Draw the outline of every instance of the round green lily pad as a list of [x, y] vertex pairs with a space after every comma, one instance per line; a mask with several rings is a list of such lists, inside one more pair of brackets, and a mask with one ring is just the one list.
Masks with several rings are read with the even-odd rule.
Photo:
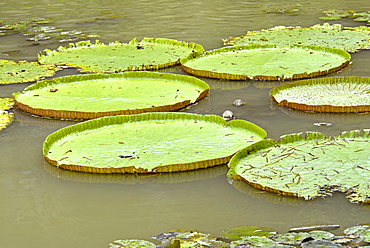
[[351, 58], [350, 54], [343, 50], [334, 48], [324, 47], [295, 45], [280, 47], [273, 45], [257, 45], [235, 46], [226, 47], [203, 53], [196, 54], [192, 54], [187, 57], [180, 60], [182, 67], [186, 72], [199, 76], [233, 80], [246, 80], [250, 79], [257, 80], [285, 80], [307, 78], [320, 76], [340, 70], [348, 64]]
[[135, 115], [125, 115], [104, 117], [88, 121], [63, 128], [49, 135], [44, 142], [43, 153], [45, 158], [49, 163], [62, 169], [96, 173], [147, 173], [184, 171], [210, 167], [228, 162], [232, 155], [243, 148], [266, 137], [266, 132], [255, 124], [242, 120], [234, 120], [227, 122], [220, 116], [210, 115], [205, 116], [186, 113], [166, 113], [147, 113]]
[[366, 112], [370, 111], [370, 78], [364, 77], [331, 77], [329, 78], [324, 78], [303, 80], [285, 84], [273, 88], [270, 92], [270, 97], [280, 105], [299, 110], [321, 112], [335, 112], [339, 113], [352, 112]]
[[328, 137], [318, 132], [306, 133], [306, 137], [302, 137], [301, 134], [294, 134], [282, 136], [279, 142], [267, 139], [256, 143], [244, 149], [236, 154], [229, 163], [229, 168], [228, 176], [237, 180], [242, 180], [251, 185], [257, 188], [285, 195], [300, 197], [309, 200], [320, 196], [324, 197], [330, 195], [336, 191], [347, 193], [347, 197], [352, 202], [370, 203], [370, 184], [368, 179], [370, 176], [370, 164], [368, 158], [370, 135], [370, 130], [364, 130], [363, 132], [355, 131], [343, 132], [340, 136]]
[[199, 100], [207, 95], [209, 91], [209, 86], [203, 81], [194, 77], [182, 75], [164, 73], [148, 72], [123, 72], [125, 73], [102, 74], [88, 74], [69, 76], [57, 78], [50, 80], [41, 81], [28, 87], [21, 92], [14, 93], [15, 104], [18, 108], [30, 113], [41, 116], [72, 119], [91, 119], [100, 117], [127, 114], [136, 114], [146, 112], [158, 112], [171, 111], [183, 108]]
[[370, 28], [364, 26], [352, 28], [343, 26], [339, 24], [335, 24], [331, 25], [326, 23], [322, 25], [318, 24], [310, 27], [291, 27], [279, 26], [269, 29], [257, 31], [248, 31], [246, 34], [239, 37], [234, 37], [224, 40], [224, 45], [239, 45], [262, 44], [275, 44], [279, 46], [283, 46], [295, 44], [306, 45], [332, 47], [343, 49], [347, 51], [352, 52], [362, 49], [370, 49]]
[[178, 64], [180, 58], [188, 56], [191, 52], [203, 52], [204, 50], [202, 46], [198, 44], [179, 41], [161, 38], [145, 38], [139, 42], [136, 38], [127, 43], [122, 43], [118, 41], [107, 44], [104, 44], [97, 41], [94, 44], [89, 41], [83, 41], [53, 50], [46, 49], [38, 55], [38, 61], [42, 64], [51, 64], [68, 66], [73, 67], [79, 67], [83, 71], [102, 73], [107, 73], [127, 71], [152, 70], [168, 67]]
[[6, 84], [21, 83], [34, 81], [43, 77], [51, 76], [55, 73], [57, 69], [53, 66], [49, 65], [40, 65], [39, 63], [35, 62], [17, 61], [19, 62], [7, 60], [0, 60], [0, 84]]

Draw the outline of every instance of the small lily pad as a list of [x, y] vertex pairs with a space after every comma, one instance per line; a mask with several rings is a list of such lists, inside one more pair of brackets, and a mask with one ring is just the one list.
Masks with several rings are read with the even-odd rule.
[[328, 78], [324, 78], [304, 80], [293, 82], [278, 86], [271, 90], [270, 93], [271, 98], [280, 105], [295, 109], [306, 111], [325, 112], [347, 113], [350, 112], [366, 112], [370, 111], [370, 78], [364, 77], [332, 77]]
[[193, 43], [188, 43], [169, 39], [159, 38], [145, 38], [139, 42], [136, 38], [132, 40], [127, 44], [118, 41], [107, 44], [103, 44], [97, 40], [94, 44], [89, 41], [83, 41], [53, 50], [46, 49], [38, 55], [38, 61], [42, 64], [53, 64], [74, 67], [78, 67], [83, 71], [102, 73], [107, 73], [127, 71], [150, 70], [159, 69], [179, 64], [179, 59], [187, 56], [193, 52], [204, 52], [203, 46]]
[[248, 226], [241, 226], [229, 229], [226, 230], [221, 233], [222, 236], [231, 239], [239, 240], [246, 236], [259, 236], [270, 237], [276, 234], [277, 232], [272, 230], [271, 228], [260, 227], [256, 226], [252, 226], [246, 225]]
[[[173, 229], [166, 233], [161, 233], [158, 235], [152, 236], [152, 238], [157, 240], [166, 241], [166, 240], [171, 241], [172, 245], [168, 246], [169, 247], [193, 248], [213, 247], [226, 248], [230, 245], [222, 241], [217, 240], [217, 237], [213, 236], [209, 234], [202, 233], [195, 230], [181, 230]], [[178, 245], [173, 245], [174, 243]]]
[[12, 113], [8, 113], [8, 111], [7, 110], [12, 108], [14, 103], [13, 104], [13, 100], [9, 98], [0, 98], [0, 130], [4, 129], [6, 127], [12, 122], [14, 114]]
[[62, 169], [96, 173], [150, 173], [184, 171], [210, 167], [228, 162], [232, 155], [241, 149], [265, 138], [266, 132], [255, 124], [241, 120], [234, 120], [227, 122], [220, 116], [210, 115], [201, 115], [185, 113], [148, 113], [133, 115], [124, 115], [104, 117], [88, 121], [63, 128], [48, 136], [44, 143], [44, 156], [47, 162]]
[[298, 26], [294, 27], [278, 26], [270, 29], [266, 29], [258, 31], [249, 31], [244, 35], [237, 37], [232, 37], [224, 40], [224, 45], [268, 44], [274, 44], [280, 46], [292, 45], [293, 44], [318, 46], [333, 47], [346, 50], [350, 52], [354, 52], [361, 49], [370, 49], [370, 28], [365, 26], [352, 28], [343, 26], [339, 24], [335, 24], [331, 25], [326, 23], [322, 25], [318, 24], [307, 28]]
[[354, 203], [370, 203], [370, 188], [368, 179], [370, 176], [370, 165], [368, 162], [368, 143], [370, 140], [370, 130], [365, 130], [361, 132], [357, 130], [345, 132], [338, 136], [333, 137], [329, 137], [317, 132], [307, 132], [305, 138], [300, 134], [294, 134], [282, 136], [279, 142], [272, 140], [262, 140], [237, 153], [229, 163], [230, 171], [229, 169], [228, 176], [234, 179], [242, 180], [257, 188], [285, 195], [301, 197], [307, 200], [322, 196], [322, 197], [329, 196], [334, 192], [338, 191], [347, 193], [347, 198]]
[[340, 49], [324, 47], [295, 45], [280, 47], [271, 44], [267, 45], [257, 45], [234, 46], [226, 47], [198, 54], [192, 54], [187, 57], [180, 60], [182, 67], [186, 72], [199, 76], [223, 79], [236, 80], [246, 80], [250, 79], [257, 80], [284, 80], [297, 79], [320, 76], [340, 70], [348, 64], [351, 58], [350, 54], [345, 51]]
[[210, 87], [203, 81], [194, 77], [189, 76], [165, 73], [147, 72], [126, 72], [114, 74], [86, 74], [62, 77], [41, 81], [28, 87], [21, 92], [12, 94], [18, 108], [35, 115], [67, 119], [91, 119], [100, 117], [126, 114], [135, 114], [147, 112], [159, 112], [172, 111], [183, 108], [201, 99], [207, 95]]
[[108, 248], [156, 248], [156, 245], [148, 241], [143, 240], [129, 239], [125, 239], [123, 240], [116, 240], [109, 244]]
[[55, 73], [57, 69], [53, 66], [49, 65], [41, 65], [36, 62], [31, 62], [21, 61], [17, 62], [8, 60], [0, 60], [0, 84], [6, 84], [21, 83], [34, 81], [41, 78], [51, 76]]

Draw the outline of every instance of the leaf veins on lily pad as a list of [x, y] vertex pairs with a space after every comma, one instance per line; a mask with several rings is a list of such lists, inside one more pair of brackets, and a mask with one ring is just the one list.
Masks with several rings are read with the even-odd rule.
[[53, 76], [57, 69], [53, 66], [49, 65], [41, 65], [37, 62], [33, 62], [19, 61], [19, 62], [8, 60], [0, 60], [0, 84], [8, 84], [19, 83], [30, 82], [44, 77]]
[[187, 106], [201, 99], [207, 95], [210, 87], [202, 80], [190, 76], [167, 73], [147, 72], [138, 71], [136, 72], [130, 72], [106, 74], [88, 74], [68, 76], [40, 81], [28, 87], [21, 92], [14, 93], [13, 96], [17, 107], [32, 114], [49, 117], [73, 119], [91, 119], [106, 116], [129, 114], [136, 114], [146, 112], [156, 112], [173, 111]]
[[324, 78], [303, 80], [289, 83], [282, 85], [276, 87], [270, 91], [271, 98], [280, 105], [295, 109], [306, 111], [343, 113], [356, 112], [366, 112], [370, 111], [370, 78], [364, 77], [331, 77], [329, 78]]
[[368, 159], [370, 135], [370, 130], [356, 131], [344, 132], [336, 137], [329, 137], [317, 132], [307, 132], [305, 138], [300, 134], [294, 134], [282, 136], [279, 142], [269, 139], [263, 140], [252, 145], [237, 153], [230, 161], [228, 176], [234, 179], [241, 180], [257, 188], [275, 193], [303, 198], [307, 200], [322, 197], [328, 196], [337, 191], [346, 193], [349, 200], [353, 203], [370, 203], [370, 183], [368, 179], [370, 175], [370, 163]]
[[230, 46], [205, 52], [205, 53], [192, 54], [187, 57], [180, 60], [183, 69], [187, 72], [198, 76], [215, 78], [233, 80], [246, 80], [250, 79], [257, 80], [282, 80], [299, 79], [320, 76], [340, 70], [348, 64], [351, 57], [349, 53], [343, 50], [335, 48], [316, 46], [290, 45], [281, 47], [271, 44], [260, 45], [260, 44], [248, 45]]
[[308, 45], [332, 47], [343, 49], [347, 51], [352, 52], [362, 49], [370, 49], [370, 28], [364, 26], [352, 28], [343, 26], [339, 24], [335, 24], [331, 25], [326, 23], [322, 25], [318, 24], [307, 28], [298, 26], [294, 27], [278, 26], [270, 29], [266, 29], [258, 31], [249, 31], [244, 35], [237, 37], [232, 37], [224, 40], [224, 45], [235, 45], [258, 44], [275, 44], [279, 46], [284, 46], [294, 44]]
[[49, 163], [62, 169], [96, 173], [146, 173], [165, 172], [186, 171], [210, 167], [228, 162], [232, 155], [238, 151], [264, 138], [267, 134], [264, 130], [252, 123], [241, 120], [234, 120], [227, 122], [220, 116], [212, 115], [203, 115], [184, 113], [177, 113], [160, 112], [132, 115], [124, 115], [104, 117], [88, 121], [63, 128], [48, 136], [44, 144], [44, 157]]
[[204, 52], [203, 46], [193, 43], [188, 43], [169, 39], [159, 38], [145, 38], [139, 42], [136, 38], [127, 43], [122, 43], [118, 41], [107, 44], [104, 44], [97, 41], [94, 44], [89, 41], [83, 41], [53, 50], [46, 49], [38, 55], [38, 61], [42, 64], [48, 64], [63, 65], [73, 67], [79, 67], [83, 71], [102, 73], [107, 73], [127, 71], [150, 70], [159, 69], [179, 64], [179, 59], [187, 56], [193, 52]]

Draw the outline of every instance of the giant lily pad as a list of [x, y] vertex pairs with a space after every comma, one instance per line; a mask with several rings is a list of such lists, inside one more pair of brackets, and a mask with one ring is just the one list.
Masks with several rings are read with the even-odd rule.
[[125, 73], [105, 74], [89, 74], [69, 76], [57, 78], [50, 80], [41, 81], [28, 87], [22, 92], [14, 93], [13, 96], [17, 107], [30, 113], [42, 116], [73, 119], [90, 119], [99, 117], [126, 114], [134, 114], [146, 112], [171, 111], [179, 109], [189, 105], [199, 100], [207, 95], [210, 87], [203, 81], [193, 77], [181, 75], [151, 72], [123, 72]]
[[22, 61], [17, 62], [8, 60], [0, 60], [0, 84], [5, 84], [20, 83], [33, 81], [39, 79], [43, 77], [51, 76], [55, 73], [56, 69], [54, 66], [48, 65], [40, 65], [39, 63]]
[[335, 24], [331, 25], [326, 23], [322, 25], [315, 25], [307, 28], [296, 26], [298, 27], [291, 27], [279, 26], [269, 29], [258, 31], [248, 31], [245, 35], [238, 37], [234, 37], [224, 40], [224, 45], [236, 45], [259, 44], [275, 44], [279, 46], [284, 46], [294, 44], [310, 45], [319, 46], [333, 47], [346, 50], [346, 51], [353, 52], [362, 49], [370, 49], [370, 28], [366, 27], [354, 27], [356, 28], [344, 27], [339, 24]]
[[259, 45], [255, 45], [226, 47], [206, 52], [202, 54], [192, 54], [187, 57], [180, 60], [183, 69], [189, 73], [199, 76], [224, 79], [237, 80], [245, 80], [249, 79], [260, 80], [280, 80], [297, 79], [320, 76], [337, 71], [344, 67], [348, 64], [351, 57], [346, 51], [340, 49], [324, 47], [294, 45], [282, 47], [278, 47], [275, 45]]
[[178, 64], [180, 58], [188, 56], [191, 52], [204, 52], [203, 46], [193, 43], [188, 43], [169, 39], [157, 38], [145, 38], [139, 42], [136, 38], [132, 40], [127, 44], [118, 41], [107, 44], [104, 44], [97, 41], [93, 44], [89, 41], [83, 41], [53, 50], [46, 49], [38, 55], [38, 61], [43, 64], [49, 64], [64, 65], [74, 67], [78, 67], [85, 71], [102, 73], [106, 72], [110, 73], [115, 72], [139, 70], [151, 70], [163, 68]]
[[51, 164], [63, 169], [78, 171], [98, 173], [145, 173], [168, 172], [192, 170], [227, 163], [234, 153], [264, 138], [267, 134], [264, 130], [252, 123], [241, 120], [233, 120], [226, 123], [224, 119], [218, 116], [212, 115], [205, 116], [185, 113], [143, 113], [145, 114], [103, 117], [63, 128], [48, 136], [44, 144], [43, 150], [45, 159]]
[[270, 93], [271, 98], [280, 105], [299, 110], [322, 112], [337, 112], [341, 113], [346, 112], [365, 112], [370, 111], [370, 78], [364, 77], [332, 77], [328, 78], [312, 79], [293, 82], [278, 86], [271, 90]]
[[299, 134], [295, 134], [283, 136], [279, 142], [267, 139], [246, 148], [236, 154], [230, 161], [228, 176], [234, 179], [242, 180], [255, 187], [261, 189], [285, 195], [300, 197], [308, 200], [321, 196], [327, 196], [336, 191], [345, 192], [351, 202], [355, 202], [370, 203], [370, 186], [368, 178], [370, 177], [370, 164], [368, 159], [370, 135], [370, 130], [364, 130], [363, 133], [356, 131], [343, 132], [341, 135], [331, 138], [317, 132], [307, 133], [305, 138]]
[[0, 98], [0, 130], [4, 129], [6, 127], [12, 122], [14, 114], [10, 113], [8, 113], [8, 109], [12, 108], [13, 104], [13, 103], [12, 99], [8, 98]]

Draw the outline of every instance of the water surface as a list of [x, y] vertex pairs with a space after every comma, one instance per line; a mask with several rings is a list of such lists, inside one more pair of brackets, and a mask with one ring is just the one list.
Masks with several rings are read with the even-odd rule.
[[[358, 223], [369, 223], [370, 206], [351, 204], [345, 198], [344, 194], [336, 193], [332, 197], [307, 201], [277, 195], [257, 190], [243, 183], [230, 184], [225, 176], [228, 169], [224, 166], [193, 172], [154, 176], [114, 175], [95, 175], [62, 171], [45, 163], [42, 156], [42, 143], [47, 135], [74, 122], [37, 118], [15, 110], [15, 121], [0, 133], [0, 247], [106, 247], [109, 242], [117, 239], [136, 238], [150, 240], [150, 236], [172, 228], [189, 228], [217, 235], [224, 229], [241, 225], [256, 225], [274, 228], [282, 233], [294, 226], [320, 224], [340, 224], [342, 229]], [[210, 1], [182, 0], [93, 1], [81, 0], [72, 1], [60, 0], [23, 1], [19, 0], [9, 1], [0, 0], [1, 19], [10, 21], [23, 20], [35, 17], [49, 17], [55, 20], [51, 25], [70, 30], [82, 30], [87, 33], [100, 34], [99, 41], [106, 42], [120, 40], [125, 43], [134, 38], [153, 37], [169, 38], [202, 44], [207, 50], [220, 47], [224, 38], [242, 35], [248, 30], [258, 30], [278, 25], [293, 26], [309, 26], [324, 22], [318, 19], [326, 9], [354, 9], [360, 11], [370, 11], [369, 0], [345, 1], [331, 1], [313, 0], [309, 2], [296, 0], [263, 1], [251, 0]], [[268, 91], [280, 82], [236, 82], [204, 79], [211, 87], [210, 95], [184, 112], [221, 115], [227, 108], [235, 113], [236, 118], [250, 121], [266, 129], [269, 138], [278, 139], [279, 135], [305, 131], [319, 131], [329, 135], [336, 135], [345, 130], [369, 128], [370, 115], [364, 114], [351, 114], [345, 115], [305, 113], [278, 107], [269, 100]], [[36, 61], [38, 52], [46, 48], [53, 49], [65, 44], [42, 42], [38, 45], [26, 40], [22, 35], [0, 36], [0, 59]], [[362, 51], [353, 55], [353, 63], [340, 72], [329, 76], [369, 76], [370, 51]], [[10, 97], [13, 92], [20, 91], [31, 83], [0, 86], [0, 97]], [[297, 8], [301, 14], [297, 16], [265, 12], [271, 9]], [[248, 101], [247, 105], [236, 107], [231, 104], [238, 98]], [[335, 21], [346, 26], [356, 26], [361, 24], [350, 20]], [[161, 71], [184, 74], [178, 66]], [[78, 72], [71, 69], [58, 72], [56, 76], [73, 74]], [[331, 126], [316, 127], [315, 122], [331, 122]], [[20, 51], [19, 55], [7, 56], [6, 51]], [[111, 15], [119, 17], [106, 18]]]

